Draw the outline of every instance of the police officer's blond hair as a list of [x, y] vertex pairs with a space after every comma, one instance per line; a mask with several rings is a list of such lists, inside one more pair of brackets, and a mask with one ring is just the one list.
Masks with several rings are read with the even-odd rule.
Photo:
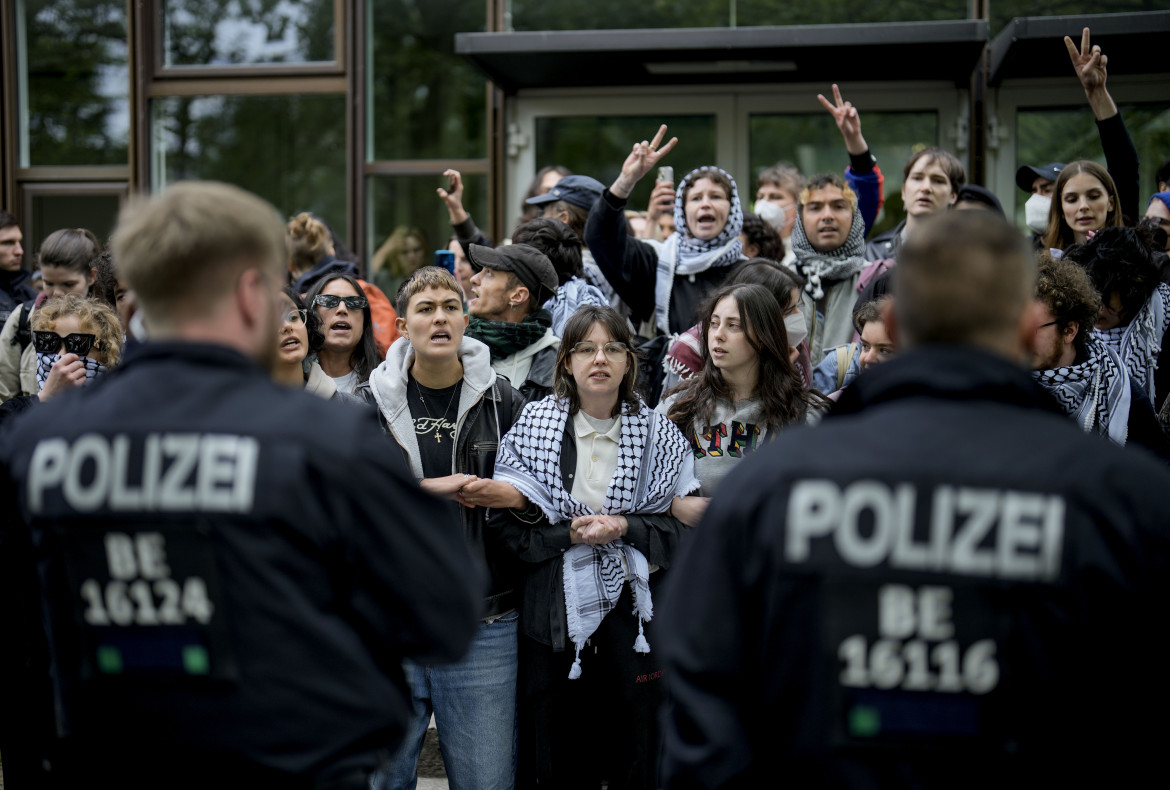
[[907, 345], [944, 344], [976, 346], [1005, 352], [1018, 342], [1022, 316], [1033, 299], [1037, 269], [1034, 254], [1020, 232], [997, 215], [982, 211], [943, 211], [923, 220], [901, 247], [895, 269], [895, 308], [902, 342]]
[[[280, 278], [289, 258], [284, 223], [272, 205], [240, 188], [217, 182], [178, 182], [154, 197], [134, 199], [121, 211], [112, 242], [119, 273], [136, 293], [148, 324], [168, 325], [184, 319], [212, 314], [218, 301], [233, 289], [241, 272], [248, 268], [257, 268], [274, 278]], [[284, 283], [273, 279], [274, 290]]]

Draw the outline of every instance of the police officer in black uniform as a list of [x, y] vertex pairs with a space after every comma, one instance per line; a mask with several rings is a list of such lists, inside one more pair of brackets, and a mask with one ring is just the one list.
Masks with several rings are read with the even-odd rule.
[[384, 441], [373, 413], [276, 386], [270, 379], [287, 254], [283, 226], [271, 205], [224, 184], [186, 183], [124, 210], [113, 242], [123, 276], [137, 293], [152, 338], [103, 381], [33, 410], [0, 438], [0, 499], [8, 508], [0, 528], [0, 745], [8, 790], [31, 786], [364, 788], [380, 757], [396, 745], [410, 710], [400, 659], [439, 661], [460, 657], [474, 633], [487, 578], [464, 546], [454, 508], [421, 492], [398, 454]]
[[667, 722], [663, 785], [669, 789], [761, 787], [900, 788], [1135, 786], [1159, 780], [1168, 691], [1166, 605], [1170, 591], [1170, 475], [1144, 451], [1085, 435], [1035, 386], [1021, 363], [1041, 327], [1032, 300], [1036, 265], [1020, 233], [989, 212], [945, 212], [923, 224], [901, 249], [895, 314], [906, 353], [863, 374], [819, 427], [789, 431], [743, 466], [714, 500], [673, 572], [680, 583], [665, 596], [657, 633], [674, 699]]

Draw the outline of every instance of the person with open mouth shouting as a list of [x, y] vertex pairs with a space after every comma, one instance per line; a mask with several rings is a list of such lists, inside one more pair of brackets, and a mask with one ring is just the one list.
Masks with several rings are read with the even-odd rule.
[[338, 391], [352, 395], [357, 386], [367, 380], [371, 372], [381, 361], [375, 342], [372, 327], [373, 322], [368, 300], [358, 282], [348, 275], [334, 273], [326, 276], [310, 291], [307, 300], [319, 316], [324, 340], [316, 358], [323, 371], [335, 381]]

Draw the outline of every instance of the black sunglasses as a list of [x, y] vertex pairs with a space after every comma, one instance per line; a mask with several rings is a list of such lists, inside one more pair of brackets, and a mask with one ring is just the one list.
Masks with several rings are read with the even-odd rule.
[[367, 297], [361, 296], [342, 297], [335, 295], [317, 294], [314, 299], [315, 304], [328, 309], [333, 309], [337, 307], [340, 302], [344, 302], [347, 308], [351, 310], [356, 310], [365, 309], [368, 305]]
[[83, 357], [94, 347], [96, 336], [92, 333], [73, 333], [63, 337], [52, 331], [33, 331], [35, 352], [46, 354], [56, 353], [63, 343], [66, 353], [72, 353]]

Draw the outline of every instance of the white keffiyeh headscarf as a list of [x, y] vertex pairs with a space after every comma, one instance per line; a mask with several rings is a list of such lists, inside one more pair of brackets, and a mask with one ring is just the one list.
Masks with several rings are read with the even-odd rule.
[[1103, 341], [1105, 345], [1115, 352], [1136, 382], [1144, 388], [1152, 403], [1156, 403], [1154, 375], [1157, 365], [1163, 336], [1170, 325], [1170, 286], [1160, 282], [1149, 299], [1128, 325], [1107, 330], [1094, 329], [1093, 333]]
[[1116, 444], [1124, 446], [1127, 438], [1129, 413], [1132, 395], [1127, 371], [1116, 354], [1097, 337], [1090, 333], [1086, 343], [1087, 358], [1079, 364], [1043, 371], [1033, 371], [1032, 378], [1054, 396], [1066, 413], [1071, 416], [1086, 433], [1096, 433], [1106, 436]]
[[[698, 489], [700, 483], [693, 475], [693, 455], [688, 441], [669, 420], [640, 403], [637, 414], [622, 416], [617, 465], [600, 512], [606, 514], [662, 513], [669, 509], [672, 499]], [[564, 586], [569, 635], [577, 651], [569, 678], [580, 677], [580, 649], [616, 604], [628, 569], [640, 631], [634, 649], [639, 652], [650, 652], [641, 628], [653, 615], [647, 559], [641, 552], [619, 539], [600, 547], [577, 543], [564, 554]], [[569, 416], [566, 402], [553, 395], [526, 406], [519, 419], [502, 440], [496, 460], [494, 478], [511, 484], [541, 510], [551, 523], [559, 523], [596, 512], [566, 491], [561, 476], [561, 445]]]

